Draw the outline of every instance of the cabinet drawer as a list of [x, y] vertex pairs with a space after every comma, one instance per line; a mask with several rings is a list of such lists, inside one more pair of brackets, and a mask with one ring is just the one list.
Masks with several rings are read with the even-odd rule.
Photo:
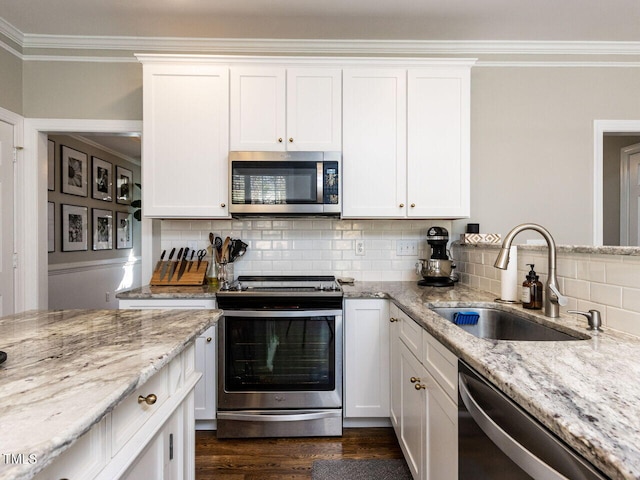
[[399, 337], [402, 341], [419, 361], [422, 361], [423, 355], [423, 338], [422, 336], [423, 328], [403, 312], [399, 311]]
[[[169, 375], [171, 364], [170, 364], [157, 373], [127, 397], [112, 413], [112, 450], [113, 454], [117, 453], [125, 444], [169, 397]], [[138, 403], [138, 396], [146, 397], [152, 393], [157, 398], [155, 404], [149, 405], [145, 401]]]
[[95, 425], [74, 444], [57, 458], [54, 463], [46, 468], [35, 477], [35, 480], [57, 480], [65, 478], [82, 480], [83, 479], [91, 479], [99, 473], [107, 463], [107, 451], [106, 432], [107, 416]]
[[457, 357], [426, 331], [424, 329], [422, 333], [424, 347], [422, 361], [427, 369], [442, 388], [457, 405]]

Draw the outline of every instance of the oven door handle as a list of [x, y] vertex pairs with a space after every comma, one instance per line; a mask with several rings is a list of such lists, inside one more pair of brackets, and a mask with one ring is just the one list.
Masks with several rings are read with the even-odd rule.
[[342, 316], [342, 310], [306, 310], [302, 309], [300, 310], [223, 310], [223, 317], [230, 317], [261, 318], [280, 318], [284, 317], [289, 318], [304, 317], [308, 318], [319, 317], [331, 317]]
[[217, 417], [222, 420], [250, 421], [257, 422], [287, 422], [323, 419], [337, 417], [341, 417], [341, 410], [323, 411], [296, 413], [291, 414], [263, 412], [217, 412]]

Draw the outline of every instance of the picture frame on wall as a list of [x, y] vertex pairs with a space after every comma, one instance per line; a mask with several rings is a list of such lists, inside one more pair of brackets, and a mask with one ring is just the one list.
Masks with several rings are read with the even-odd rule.
[[52, 140], [48, 140], [47, 161], [48, 159], [48, 191], [55, 191], [55, 142]]
[[92, 190], [92, 198], [105, 201], [112, 201], [113, 179], [113, 168], [112, 164], [92, 155], [92, 171], [93, 175]]
[[130, 205], [132, 200], [133, 180], [133, 172], [120, 166], [116, 166], [116, 182], [117, 186], [116, 191], [116, 203]]
[[93, 250], [109, 250], [113, 248], [113, 211], [94, 208], [92, 209], [93, 219], [92, 223], [93, 227]]
[[116, 249], [129, 249], [133, 247], [133, 221], [132, 223], [133, 218], [132, 214], [128, 212], [116, 212], [116, 224], [117, 236]]
[[63, 145], [61, 149], [61, 167], [62, 193], [86, 197], [88, 196], [88, 155]]
[[55, 202], [47, 202], [48, 211], [47, 209], [48, 219], [48, 252], [55, 252]]
[[66, 204], [62, 204], [62, 251], [66, 252], [87, 250], [88, 214], [88, 207]]

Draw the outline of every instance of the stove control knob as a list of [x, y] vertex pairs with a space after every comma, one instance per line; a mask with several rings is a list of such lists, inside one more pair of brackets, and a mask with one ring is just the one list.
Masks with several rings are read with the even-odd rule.
[[235, 285], [235, 289], [238, 291], [242, 291], [243, 290], [242, 285], [239, 281], [236, 286]]
[[318, 288], [319, 291], [323, 291], [327, 288], [324, 285], [320, 284]]

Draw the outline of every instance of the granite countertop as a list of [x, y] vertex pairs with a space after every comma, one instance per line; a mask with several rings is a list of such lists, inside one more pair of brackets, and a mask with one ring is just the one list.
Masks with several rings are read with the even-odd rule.
[[[135, 389], [182, 352], [184, 348], [221, 316], [220, 310], [61, 310], [57, 311], [32, 311], [0, 318], [0, 347], [9, 357], [0, 367], [0, 479], [15, 479], [30, 478], [48, 464]], [[4, 458], [8, 453], [38, 460], [34, 463], [11, 464]]]
[[[640, 479], [640, 338], [606, 329], [596, 334], [586, 330], [586, 319], [563, 315], [557, 320], [521, 307], [494, 303], [494, 295], [460, 285], [445, 288], [419, 287], [413, 282], [358, 282], [353, 286], [344, 286], [345, 298], [389, 298], [460, 358], [464, 360], [488, 379], [608, 476], [615, 479]], [[488, 306], [525, 313], [540, 323], [552, 324], [558, 329], [590, 335], [591, 339], [565, 342], [522, 342], [479, 339], [432, 312], [429, 307], [446, 306], [467, 308]]]

